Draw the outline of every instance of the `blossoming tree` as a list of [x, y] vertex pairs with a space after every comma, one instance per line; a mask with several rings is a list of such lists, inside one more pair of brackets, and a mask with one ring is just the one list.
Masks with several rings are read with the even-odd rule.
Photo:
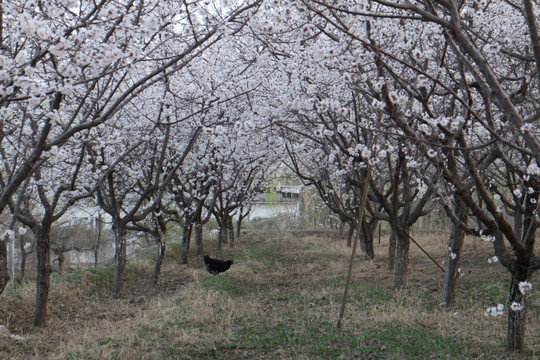
[[[380, 99], [384, 116], [395, 124], [395, 128], [438, 169], [440, 185], [454, 195], [446, 201], [457, 200], [455, 208], [467, 207], [485, 238], [493, 241], [496, 258], [511, 274], [509, 301], [507, 341], [507, 350], [522, 351], [527, 301], [526, 289], [533, 273], [540, 268], [540, 262], [534, 253], [535, 234], [538, 224], [539, 170], [540, 153], [536, 107], [538, 76], [536, 70], [540, 57], [536, 19], [537, 7], [530, 0], [521, 1], [521, 7], [511, 2], [464, 1], [420, 1], [415, 3], [383, 0], [358, 3], [337, 3], [305, 2], [324, 25], [360, 44], [375, 57], [376, 73], [381, 80]], [[468, 229], [461, 216], [450, 216], [462, 229]], [[508, 221], [505, 213], [513, 215], [514, 225]], [[448, 257], [456, 257], [453, 249]]]

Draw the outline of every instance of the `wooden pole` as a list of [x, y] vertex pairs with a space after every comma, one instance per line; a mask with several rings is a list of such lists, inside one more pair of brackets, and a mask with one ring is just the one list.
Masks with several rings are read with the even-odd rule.
[[366, 176], [364, 180], [364, 187], [360, 207], [358, 212], [357, 223], [356, 235], [354, 239], [348, 270], [344, 292], [343, 298], [338, 319], [337, 324], [338, 329], [342, 327], [342, 321], [344, 314], [350, 283], [355, 255], [360, 234], [361, 226], [364, 216], [367, 199], [369, 188], [369, 179], [371, 175], [371, 167], [368, 162], [367, 167]]

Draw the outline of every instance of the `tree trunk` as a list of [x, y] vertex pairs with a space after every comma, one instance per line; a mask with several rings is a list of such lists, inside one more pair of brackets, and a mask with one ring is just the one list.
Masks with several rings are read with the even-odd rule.
[[24, 248], [24, 242], [22, 238], [21, 237], [20, 248], [21, 259], [20, 270], [20, 283], [24, 282], [25, 274], [26, 262], [27, 254]]
[[360, 246], [361, 249], [363, 253], [367, 255], [367, 245], [369, 242], [368, 238], [367, 240], [368, 233], [366, 230], [365, 224], [364, 220], [360, 225], [358, 230], [360, 231], [361, 236], [359, 236]]
[[406, 281], [408, 269], [409, 256], [410, 240], [408, 236], [408, 230], [402, 230], [397, 232], [396, 237], [397, 237], [396, 262], [395, 267], [396, 265], [395, 274], [394, 287], [398, 289], [406, 286]]
[[377, 225], [377, 221], [372, 221], [368, 223], [364, 220], [362, 223], [362, 231], [364, 235], [362, 241], [362, 248], [365, 253], [369, 258], [374, 259], [374, 249], [373, 242], [375, 230]]
[[97, 268], [98, 266], [98, 248], [94, 248], [93, 251], [94, 249], [94, 268]]
[[13, 284], [15, 279], [15, 245], [16, 239], [12, 239], [11, 241], [8, 241], [7, 246], [8, 272], [10, 279], [11, 280], [8, 282], [8, 286], [9, 284]]
[[192, 225], [190, 220], [186, 219], [183, 229], [180, 258], [180, 264], [186, 264], [188, 263], [188, 259], [190, 242], [191, 237]]
[[388, 258], [388, 270], [390, 271], [394, 270], [395, 265], [396, 253], [396, 235], [394, 230], [392, 229], [389, 239]]
[[463, 244], [464, 236], [464, 231], [454, 226], [451, 235], [444, 282], [442, 296], [442, 306], [451, 307], [455, 306], [455, 294], [458, 280], [460, 276], [459, 272], [460, 258], [460, 252]]
[[222, 244], [226, 244], [229, 243], [229, 229], [228, 222], [225, 221], [224, 223], [223, 232]]
[[59, 250], [58, 256], [57, 261], [58, 259], [59, 269], [59, 273], [63, 273], [65, 260], [64, 252], [63, 250]]
[[349, 248], [352, 246], [352, 241], [354, 233], [354, 227], [353, 225], [349, 223], [349, 227], [347, 235], [346, 243]]
[[[452, 307], [456, 305], [455, 294], [458, 280], [460, 276], [459, 272], [460, 258], [460, 253], [463, 245], [465, 234], [464, 230], [457, 224], [454, 224], [452, 230], [449, 246], [449, 251], [447, 259], [447, 264], [442, 294], [442, 305], [448, 307]], [[464, 224], [467, 224], [467, 210], [463, 202], [456, 198], [456, 213], [458, 220]]]
[[101, 214], [98, 214], [98, 218], [96, 219], [97, 231], [96, 243], [93, 250], [94, 250], [94, 268], [98, 268], [98, 254], [101, 243], [102, 231], [102, 223]]
[[236, 222], [236, 239], [238, 240], [240, 239], [241, 231], [241, 227], [242, 223], [245, 218], [246, 217], [242, 216], [242, 209], [240, 209], [240, 213]]
[[195, 222], [194, 227], [194, 231], [195, 251], [198, 256], [199, 256], [203, 254], [202, 234], [202, 230], [203, 228], [201, 223], [199, 222]]
[[[527, 297], [522, 295], [519, 288], [519, 284], [520, 282], [529, 280], [527, 269], [527, 265], [519, 264], [519, 260], [514, 261], [514, 262], [511, 274], [511, 279], [508, 314], [507, 339], [507, 350], [509, 351], [522, 352], [524, 347], [525, 331], [527, 305]], [[512, 310], [512, 306], [513, 302], [521, 305], [523, 309], [516, 311]]]
[[338, 235], [339, 237], [343, 237], [344, 228], [345, 224], [345, 221], [341, 221], [338, 229]]
[[9, 274], [8, 268], [7, 251], [6, 240], [0, 240], [0, 294], [2, 294], [10, 279]]
[[115, 235], [115, 268], [114, 273], [113, 296], [114, 299], [119, 299], [120, 297], [124, 279], [125, 268], [127, 260], [127, 246], [126, 239], [127, 231], [124, 224], [117, 220], [113, 223], [113, 228]]
[[166, 249], [166, 244], [163, 240], [160, 232], [159, 231], [154, 234], [154, 235], [156, 242], [158, 245], [158, 252], [154, 266], [153, 277], [154, 282], [157, 283], [161, 270], [161, 268], [163, 261]]
[[513, 228], [515, 233], [518, 238], [522, 238], [523, 234], [523, 224], [524, 226], [523, 219], [523, 214], [519, 212], [516, 212], [513, 217], [514, 224]]
[[229, 244], [230, 248], [234, 248], [235, 236], [233, 221], [231, 216], [229, 216], [227, 217], [228, 229], [228, 234]]
[[[523, 228], [521, 232], [522, 236], [522, 242], [527, 249], [520, 251], [516, 251], [516, 257], [511, 266], [511, 279], [509, 301], [507, 335], [507, 351], [522, 352], [524, 348], [525, 328], [528, 303], [528, 298], [526, 294], [522, 294], [519, 288], [520, 282], [529, 282], [533, 272], [530, 268], [530, 259], [534, 254], [534, 245], [538, 224], [535, 220], [537, 209], [536, 203], [538, 202], [539, 195], [538, 191], [532, 193], [528, 193], [525, 199], [526, 203], [525, 212], [523, 215]], [[520, 305], [521, 310], [512, 310], [512, 304]]]
[[50, 275], [52, 271], [52, 267], [50, 261], [50, 234], [51, 224], [44, 220], [41, 225], [37, 233], [37, 268], [36, 291], [36, 299], [34, 319], [34, 326], [38, 327], [42, 327], [46, 325], [47, 310], [48, 304], [48, 299], [50, 284]]
[[227, 228], [224, 223], [219, 229], [217, 245], [217, 248], [216, 246], [217, 251], [221, 251], [222, 249], [222, 245], [227, 242], [227, 236], [228, 232]]

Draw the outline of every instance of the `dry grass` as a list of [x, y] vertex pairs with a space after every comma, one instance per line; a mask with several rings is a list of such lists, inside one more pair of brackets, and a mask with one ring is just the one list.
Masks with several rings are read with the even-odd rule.
[[[72, 273], [53, 283], [50, 299], [48, 328], [36, 329], [32, 327], [34, 289], [30, 286], [22, 286], [2, 295], [0, 306], [0, 324], [5, 324], [12, 333], [23, 335], [26, 340], [0, 339], [0, 358], [13, 359], [243, 359], [386, 358], [391, 359], [424, 358], [510, 358], [504, 351], [506, 317], [486, 317], [482, 314], [487, 307], [506, 300], [507, 274], [501, 266], [487, 264], [492, 248], [476, 239], [468, 239], [463, 255], [463, 269], [466, 274], [461, 283], [457, 308], [448, 310], [440, 306], [439, 296], [443, 278], [443, 273], [412, 244], [408, 285], [403, 291], [392, 290], [393, 274], [386, 269], [386, 237], [376, 247], [376, 260], [369, 260], [358, 254], [343, 329], [335, 328], [350, 251], [335, 234], [263, 233], [252, 231], [246, 233], [235, 249], [219, 254], [222, 258], [235, 257], [235, 263], [227, 273], [213, 276], [206, 273], [201, 259], [193, 258], [188, 266], [179, 266], [170, 255], [165, 262], [160, 282], [156, 285], [150, 280], [152, 269], [151, 257], [130, 261], [123, 300], [110, 299], [112, 268]], [[537, 358], [540, 351], [540, 292], [535, 287], [529, 312], [526, 358]], [[417, 240], [439, 262], [445, 258], [446, 234], [419, 235]]]

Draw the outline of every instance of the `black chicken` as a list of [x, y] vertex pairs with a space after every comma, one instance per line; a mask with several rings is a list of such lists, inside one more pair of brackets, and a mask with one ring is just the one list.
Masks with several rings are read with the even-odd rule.
[[210, 258], [208, 255], [203, 256], [206, 267], [209, 273], [215, 275], [219, 273], [227, 271], [233, 263], [233, 260], [230, 260], [226, 261], [215, 259]]

